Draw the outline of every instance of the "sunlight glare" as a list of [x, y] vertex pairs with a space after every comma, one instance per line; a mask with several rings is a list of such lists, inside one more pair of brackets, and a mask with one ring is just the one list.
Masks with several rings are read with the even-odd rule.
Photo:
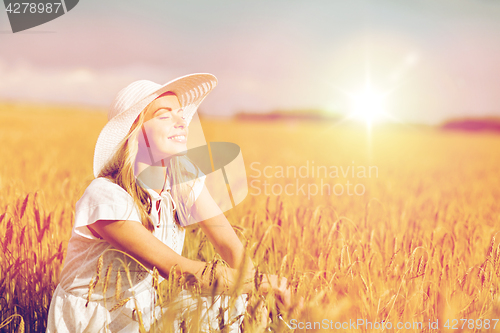
[[375, 91], [368, 86], [361, 93], [355, 94], [351, 96], [353, 112], [353, 116], [359, 119], [370, 123], [378, 119], [383, 115], [384, 111], [384, 102], [385, 96], [382, 94]]

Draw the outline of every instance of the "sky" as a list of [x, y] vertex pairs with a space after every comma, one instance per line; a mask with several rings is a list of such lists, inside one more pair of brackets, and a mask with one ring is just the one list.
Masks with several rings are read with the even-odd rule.
[[146, 79], [159, 83], [165, 83], [179, 76], [200, 72], [213, 73], [218, 79], [218, 86], [199, 108], [202, 115], [229, 116], [239, 112], [267, 112], [277, 110], [320, 109], [326, 112], [348, 114], [353, 108], [352, 97], [362, 91], [368, 82], [372, 90], [384, 97], [384, 109], [391, 118], [404, 122], [439, 123], [449, 118], [468, 116], [500, 115], [500, 0], [433, 0], [401, 1], [391, 0], [353, 1], [317, 0], [302, 1], [260, 0], [244, 1], [212, 0], [189, 0], [177, 1], [83, 0], [68, 13], [48, 23], [16, 34], [12, 34], [4, 6], [0, 8], [0, 100], [66, 103], [108, 107], [119, 90], [135, 80]]

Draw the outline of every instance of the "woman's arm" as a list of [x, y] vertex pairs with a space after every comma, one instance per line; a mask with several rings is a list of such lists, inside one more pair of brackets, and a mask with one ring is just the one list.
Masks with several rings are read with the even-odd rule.
[[[201, 228], [222, 258], [233, 268], [239, 269], [242, 263], [246, 262], [245, 272], [246, 277], [254, 277], [255, 268], [250, 257], [245, 260], [245, 252], [244, 247], [227, 219], [213, 199], [205, 185], [203, 189], [196, 201], [192, 211], [193, 217], [198, 221]], [[287, 285], [287, 279], [283, 277], [279, 279], [277, 275], [265, 274], [262, 280], [260, 287], [265, 292], [272, 290], [276, 292], [283, 301], [281, 302], [286, 306], [290, 305], [290, 291]]]
[[[238, 269], [245, 259], [245, 254], [244, 247], [231, 225], [210, 194], [205, 184], [192, 209], [192, 214], [196, 221], [199, 221], [199, 225], [215, 249], [228, 264], [233, 268]], [[251, 271], [254, 267], [250, 259], [248, 258], [246, 270]]]
[[155, 266], [163, 277], [167, 276], [173, 266], [177, 264], [180, 269], [184, 272], [195, 274], [205, 265], [201, 262], [190, 260], [178, 254], [169, 247], [159, 240], [141, 224], [135, 221], [119, 220], [101, 220], [87, 226], [95, 233], [96, 233], [116, 248], [129, 254], [139, 261], [150, 270]]
[[[178, 267], [177, 272], [192, 273], [200, 282], [202, 291], [210, 293], [213, 287], [209, 285], [208, 274], [202, 276], [206, 263], [199, 261], [191, 260], [178, 254], [165, 244], [159, 240], [141, 224], [135, 221], [121, 220], [116, 221], [112, 220], [99, 220], [88, 227], [116, 248], [125, 252], [131, 255], [149, 269], [156, 267], [158, 271], [163, 277], [167, 277], [171, 269], [175, 264]], [[217, 293], [232, 292], [233, 288], [238, 284], [236, 282], [238, 274], [237, 270], [226, 267], [220, 266], [216, 268], [218, 284]], [[249, 283], [242, 287], [242, 292], [247, 294], [251, 289], [251, 284]]]

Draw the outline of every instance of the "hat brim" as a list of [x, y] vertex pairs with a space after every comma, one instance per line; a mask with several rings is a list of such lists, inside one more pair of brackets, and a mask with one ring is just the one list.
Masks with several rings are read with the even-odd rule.
[[168, 91], [172, 91], [176, 94], [183, 109], [183, 114], [188, 124], [198, 107], [208, 94], [217, 84], [217, 78], [211, 74], [205, 73], [199, 73], [197, 74], [192, 74], [177, 78], [163, 85], [158, 89], [116, 116], [109, 120], [102, 130], [97, 140], [94, 153], [93, 170], [94, 176], [98, 177], [103, 167], [115, 153], [120, 143], [126, 136], [135, 120], [144, 109], [149, 104], [162, 94]]

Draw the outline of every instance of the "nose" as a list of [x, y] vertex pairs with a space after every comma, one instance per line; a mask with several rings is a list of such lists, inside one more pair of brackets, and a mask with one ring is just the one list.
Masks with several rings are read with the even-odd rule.
[[184, 118], [183, 113], [179, 113], [181, 114], [176, 114], [174, 120], [175, 118], [175, 123], [176, 127], [186, 128], [187, 126], [187, 120]]

